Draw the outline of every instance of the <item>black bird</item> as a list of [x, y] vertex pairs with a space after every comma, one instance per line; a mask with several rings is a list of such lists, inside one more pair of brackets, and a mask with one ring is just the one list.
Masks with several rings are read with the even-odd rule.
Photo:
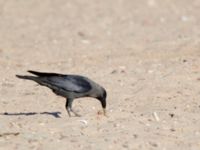
[[32, 80], [43, 86], [45, 86], [51, 89], [55, 94], [66, 98], [66, 104], [65, 106], [69, 116], [71, 116], [71, 112], [73, 112], [75, 116], [81, 116], [75, 112], [72, 107], [73, 100], [76, 98], [87, 97], [91, 97], [95, 98], [99, 100], [101, 104], [103, 109], [104, 115], [106, 115], [106, 100], [107, 94], [105, 89], [101, 86], [90, 79], [86, 77], [78, 75], [68, 75], [53, 73], [48, 73], [32, 71], [27, 71], [37, 76], [32, 76], [26, 75], [24, 76], [20, 75], [16, 75], [18, 78]]

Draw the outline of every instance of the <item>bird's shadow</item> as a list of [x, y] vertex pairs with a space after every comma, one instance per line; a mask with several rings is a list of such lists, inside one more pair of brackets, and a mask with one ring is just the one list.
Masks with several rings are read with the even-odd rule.
[[0, 115], [11, 116], [24, 116], [39, 115], [50, 115], [56, 118], [61, 118], [60, 114], [62, 113], [60, 112], [21, 112], [17, 113], [3, 112], [5, 113], [0, 113]]

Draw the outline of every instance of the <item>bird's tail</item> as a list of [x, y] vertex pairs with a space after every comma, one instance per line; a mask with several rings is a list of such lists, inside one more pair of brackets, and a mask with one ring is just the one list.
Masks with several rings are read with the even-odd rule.
[[15, 76], [21, 79], [24, 79], [36, 81], [37, 83], [37, 77], [31, 76], [24, 75], [26, 76], [21, 75], [17, 75]]
[[28, 71], [28, 72], [40, 77], [44, 77], [45, 75], [45, 77], [56, 76], [61, 76], [61, 74], [53, 73], [44, 72], [40, 72], [29, 70]]

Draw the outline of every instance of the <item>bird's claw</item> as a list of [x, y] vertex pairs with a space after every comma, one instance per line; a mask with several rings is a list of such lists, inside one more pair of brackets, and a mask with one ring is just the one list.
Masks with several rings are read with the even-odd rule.
[[73, 112], [76, 118], [77, 117], [81, 117], [81, 115], [77, 113], [73, 110], [70, 111]]
[[104, 109], [103, 107], [103, 115], [107, 117], [108, 117], [106, 111], [105, 107]]
[[81, 117], [81, 115], [76, 113], [74, 113], [75, 115], [75, 117]]

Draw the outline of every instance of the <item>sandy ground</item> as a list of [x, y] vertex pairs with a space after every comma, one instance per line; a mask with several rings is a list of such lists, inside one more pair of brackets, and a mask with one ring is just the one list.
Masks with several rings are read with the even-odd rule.
[[[200, 150], [200, 145], [200, 29], [200, 0], [178, 0], [174, 1], [168, 0], [95, 0], [91, 1], [87, 0], [0, 0], [0, 130], [0, 150], [41, 150], [92, 149], [99, 150], [103, 149], [158, 150]], [[65, 99], [54, 95], [49, 89], [39, 86], [33, 82], [16, 79], [15, 74], [25, 74], [28, 69], [43, 71], [86, 75], [105, 87], [108, 93], [108, 118], [97, 114], [101, 109], [99, 102], [91, 98], [77, 99], [74, 103], [74, 108], [83, 116], [69, 118], [65, 109]]]

